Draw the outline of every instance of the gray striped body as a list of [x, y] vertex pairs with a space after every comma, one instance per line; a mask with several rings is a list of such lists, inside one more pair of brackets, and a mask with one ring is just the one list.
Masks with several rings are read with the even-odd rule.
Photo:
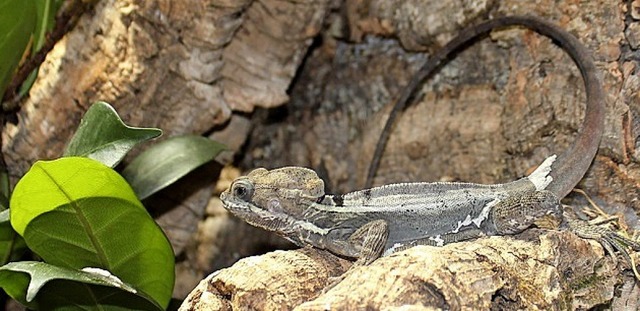
[[466, 183], [404, 183], [382, 186], [341, 195], [324, 195], [324, 184], [314, 171], [299, 167], [287, 167], [273, 170], [257, 169], [246, 176], [236, 179], [229, 189], [220, 195], [226, 209], [248, 223], [277, 233], [301, 246], [310, 245], [344, 256], [358, 258], [364, 256], [372, 258], [417, 244], [428, 244], [441, 246], [448, 243], [483, 236], [519, 232], [547, 213], [557, 213], [557, 197], [543, 191], [553, 179], [549, 175], [555, 156], [550, 156], [529, 176], [510, 183], [489, 185]]
[[354, 256], [359, 250], [351, 248], [345, 249], [344, 244], [355, 230], [374, 220], [385, 220], [388, 226], [389, 235], [384, 248], [386, 253], [391, 253], [395, 249], [419, 240], [432, 240], [434, 245], [446, 244], [442, 237], [447, 234], [453, 234], [469, 230], [480, 231], [485, 235], [495, 235], [496, 231], [489, 217], [492, 205], [512, 194], [522, 191], [535, 191], [535, 187], [527, 177], [516, 181], [504, 184], [485, 185], [468, 183], [412, 183], [394, 184], [350, 193], [343, 196], [327, 196], [319, 203], [312, 204], [305, 210], [304, 218], [321, 232], [326, 232], [322, 239], [308, 241], [320, 247], [345, 256]]

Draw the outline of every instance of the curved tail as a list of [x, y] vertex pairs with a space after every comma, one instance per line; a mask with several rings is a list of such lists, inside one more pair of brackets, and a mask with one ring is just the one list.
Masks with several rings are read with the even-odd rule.
[[578, 67], [584, 80], [587, 101], [585, 116], [578, 136], [572, 145], [553, 163], [550, 174], [554, 181], [546, 188], [560, 198], [565, 197], [583, 177], [590, 165], [598, 149], [604, 126], [604, 92], [594, 63], [588, 50], [576, 37], [557, 26], [540, 18], [532, 16], [507, 16], [497, 18], [471, 26], [461, 31], [461, 34], [435, 53], [419, 71], [405, 88], [392, 110], [380, 136], [367, 176], [365, 188], [369, 188], [371, 185], [395, 120], [397, 116], [405, 107], [419, 85], [452, 57], [474, 41], [496, 29], [511, 26], [524, 26], [554, 40], [573, 60]]

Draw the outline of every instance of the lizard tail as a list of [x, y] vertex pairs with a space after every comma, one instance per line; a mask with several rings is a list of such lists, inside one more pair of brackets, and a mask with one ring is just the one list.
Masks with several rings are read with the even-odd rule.
[[589, 52], [576, 37], [555, 25], [538, 17], [530, 16], [507, 16], [493, 19], [464, 29], [459, 36], [455, 38], [438, 51], [428, 60], [404, 89], [391, 111], [380, 136], [379, 141], [370, 164], [364, 188], [370, 188], [396, 117], [405, 107], [420, 84], [464, 48], [495, 29], [511, 26], [524, 26], [554, 40], [573, 60], [578, 67], [583, 78], [587, 96], [586, 112], [580, 132], [574, 142], [558, 159], [553, 165], [550, 175], [554, 179], [547, 189], [560, 198], [565, 197], [583, 177], [590, 165], [597, 151], [604, 126], [604, 92], [594, 63]]

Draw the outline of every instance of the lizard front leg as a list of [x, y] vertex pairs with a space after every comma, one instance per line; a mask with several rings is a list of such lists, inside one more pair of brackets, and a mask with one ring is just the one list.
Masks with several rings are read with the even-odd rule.
[[389, 231], [387, 222], [383, 220], [375, 220], [367, 223], [356, 230], [348, 239], [348, 243], [354, 246], [355, 248], [360, 250], [359, 254], [354, 266], [364, 265], [368, 265], [381, 256], [388, 239]]
[[346, 247], [357, 251], [357, 259], [349, 270], [340, 276], [331, 278], [328, 286], [323, 289], [323, 293], [332, 288], [348, 276], [347, 275], [357, 267], [368, 265], [381, 256], [388, 239], [389, 231], [387, 222], [383, 220], [375, 220], [366, 223], [350, 235], [347, 240]]

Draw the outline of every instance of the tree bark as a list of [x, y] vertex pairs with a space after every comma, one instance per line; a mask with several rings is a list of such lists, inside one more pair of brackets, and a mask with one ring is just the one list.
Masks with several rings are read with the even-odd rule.
[[[624, 25], [638, 23], [624, 5], [599, 2], [573, 4], [545, 1], [541, 3], [464, 1], [455, 5], [418, 1], [346, 1], [339, 13], [328, 16], [328, 31], [322, 34], [321, 44], [311, 51], [292, 87], [285, 117], [275, 118], [273, 112], [258, 112], [257, 121], [240, 165], [249, 169], [262, 166], [270, 168], [294, 164], [311, 167], [323, 174], [332, 193], [342, 193], [361, 188], [373, 149], [392, 101], [429, 53], [441, 47], [466, 26], [497, 15], [533, 14], [548, 18], [577, 36], [592, 51], [607, 93], [606, 129], [599, 154], [580, 186], [608, 212], [620, 216], [622, 228], [637, 227], [638, 193], [638, 147], [640, 132], [636, 54]], [[576, 66], [552, 41], [526, 30], [515, 28], [495, 32], [461, 53], [424, 86], [414, 103], [406, 110], [395, 127], [374, 183], [379, 184], [407, 181], [468, 181], [484, 183], [506, 182], [524, 175], [549, 155], [564, 150], [576, 135], [584, 114], [584, 86]], [[597, 244], [581, 240], [570, 233], [540, 233], [540, 243], [523, 242], [509, 237], [497, 237], [436, 248], [415, 249], [379, 260], [370, 267], [357, 269], [331, 291], [321, 295], [321, 289], [331, 282], [323, 274], [303, 275], [292, 272], [305, 266], [317, 267], [314, 261], [301, 263], [284, 272], [268, 268], [277, 264], [264, 264], [265, 276], [244, 283], [234, 282], [236, 274], [257, 275], [240, 263], [210, 276], [201, 283], [220, 305], [236, 308], [326, 309], [393, 309], [400, 306], [421, 309], [475, 310], [480, 309], [587, 309], [602, 305], [620, 309], [638, 307], [638, 288], [625, 263], [614, 265]], [[321, 282], [303, 298], [270, 301], [308, 282]], [[483, 250], [490, 242], [495, 253], [465, 257], [468, 248]], [[577, 192], [567, 201], [586, 206], [586, 199]], [[284, 278], [291, 288], [268, 282], [277, 275]], [[277, 263], [291, 262], [296, 253], [284, 253]], [[197, 294], [197, 288], [182, 309], [189, 309]], [[625, 287], [625, 295], [613, 295]], [[328, 269], [320, 264], [319, 271]]]
[[632, 275], [621, 276], [611, 257], [605, 256], [598, 244], [580, 239], [568, 232], [545, 232], [531, 230], [515, 237], [492, 237], [474, 241], [451, 244], [444, 247], [420, 246], [379, 259], [370, 265], [347, 272], [347, 277], [325, 293], [321, 291], [337, 274], [345, 272], [345, 261], [327, 253], [309, 249], [274, 253], [243, 259], [230, 268], [221, 270], [204, 279], [184, 302], [180, 310], [361, 310], [365, 309], [382, 310], [553, 310], [589, 309], [626, 298], [614, 296], [615, 283], [636, 284]]
[[[465, 27], [497, 15], [532, 14], [549, 19], [574, 34], [592, 51], [607, 93], [606, 131], [596, 160], [579, 187], [628, 226], [636, 226], [640, 191], [640, 81], [637, 68], [640, 20], [640, 2], [589, 1], [585, 2], [464, 0], [460, 1], [312, 0], [109, 1], [103, 0], [48, 55], [35, 85], [13, 122], [4, 128], [2, 149], [12, 178], [20, 178], [35, 160], [59, 156], [83, 113], [94, 100], [111, 102], [128, 124], [162, 127], [166, 137], [186, 133], [205, 133], [232, 147], [239, 169], [214, 167], [190, 177], [199, 182], [185, 182], [147, 203], [169, 235], [177, 253], [182, 255], [177, 296], [183, 296], [204, 273], [227, 266], [241, 257], [269, 249], [265, 245], [287, 247], [286, 242], [230, 218], [214, 197], [205, 211], [206, 202], [242, 172], [258, 167], [296, 165], [314, 168], [324, 177], [331, 193], [357, 190], [363, 183], [374, 146], [393, 99], [425, 60]], [[375, 181], [377, 185], [403, 181], [465, 181], [485, 183], [506, 182], [521, 176], [550, 154], [561, 152], [575, 137], [584, 113], [584, 91], [579, 72], [571, 60], [549, 40], [530, 31], [515, 28], [498, 31], [461, 53], [423, 86], [394, 129]], [[345, 304], [360, 296], [377, 308], [417, 304], [416, 300], [391, 300], [388, 292], [376, 291], [368, 285], [370, 280], [399, 281], [398, 291], [433, 297], [424, 306], [464, 309], [468, 306], [517, 307], [532, 303], [540, 308], [571, 309], [576, 307], [633, 303], [612, 298], [616, 289], [637, 298], [640, 289], [629, 283], [630, 278], [603, 256], [600, 248], [566, 233], [543, 233], [537, 243], [498, 237], [452, 245], [441, 249], [423, 247], [380, 260], [371, 267], [358, 270], [329, 292], [314, 299], [319, 303], [351, 288]], [[323, 275], [337, 275], [347, 263], [305, 251], [293, 251], [251, 260], [273, 260], [289, 268], [283, 272], [275, 262], [260, 272], [270, 281], [280, 276], [311, 282], [283, 306], [306, 308], [304, 302], [317, 296], [327, 282]], [[260, 283], [265, 305], [287, 299], [296, 288], [275, 292], [269, 283]], [[249, 290], [240, 286], [229, 289], [219, 272], [215, 290], [224, 298]], [[573, 266], [565, 261], [578, 255], [599, 267]], [[508, 272], [534, 269], [543, 263], [545, 273], [538, 277]], [[239, 263], [226, 273], [249, 276], [256, 273]], [[461, 286], [454, 290], [436, 281], [435, 275]], [[466, 276], [436, 274], [449, 272], [457, 266]], [[561, 250], [543, 258], [541, 252], [553, 250], [553, 245]], [[491, 254], [477, 253], [489, 242]], [[583, 196], [574, 194], [570, 199], [580, 204]], [[218, 174], [221, 178], [214, 191], [211, 185]], [[587, 281], [571, 283], [572, 274]], [[416, 277], [415, 270], [434, 271]], [[220, 160], [230, 162], [234, 155], [228, 154]], [[305, 272], [308, 265], [321, 272]], [[313, 259], [293, 260], [302, 254]], [[515, 252], [519, 259], [505, 260]]]

